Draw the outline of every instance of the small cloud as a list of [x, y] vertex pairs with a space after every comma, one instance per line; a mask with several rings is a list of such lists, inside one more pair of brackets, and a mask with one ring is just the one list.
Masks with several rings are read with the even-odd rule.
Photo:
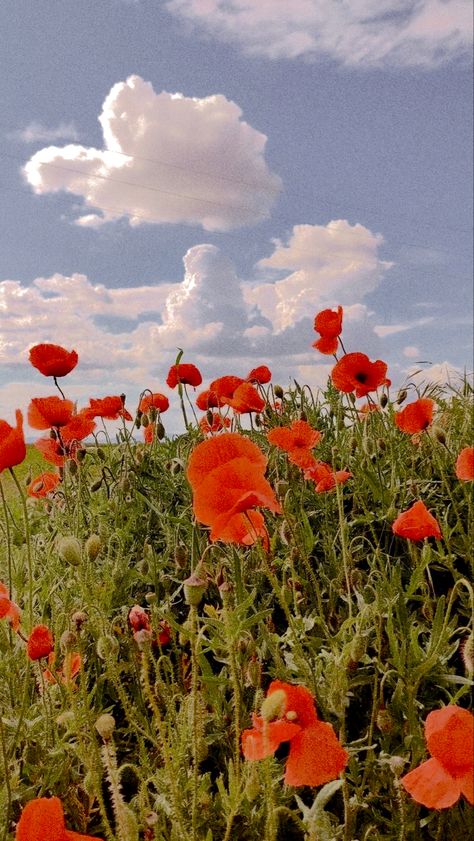
[[80, 139], [79, 133], [73, 123], [65, 123], [61, 122], [56, 128], [49, 128], [38, 122], [32, 122], [24, 129], [16, 132], [14, 136], [25, 143], [48, 142], [53, 142], [62, 140], [77, 141]]
[[392, 325], [375, 325], [373, 329], [376, 335], [381, 338], [403, 332], [422, 327], [433, 322], [435, 317], [424, 317], [426, 318], [421, 318], [415, 321]]
[[419, 357], [421, 354], [420, 349], [416, 346], [406, 346], [403, 350], [403, 355], [409, 359], [413, 359]]
[[417, 365], [407, 369], [407, 378], [419, 386], [429, 384], [433, 384], [443, 386], [449, 385], [457, 387], [462, 380], [463, 375], [461, 370], [447, 361], [440, 363], [436, 363], [425, 369], [421, 368]]

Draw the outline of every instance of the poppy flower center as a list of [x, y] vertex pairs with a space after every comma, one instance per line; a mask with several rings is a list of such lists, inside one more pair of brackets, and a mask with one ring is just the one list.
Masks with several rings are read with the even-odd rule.
[[359, 372], [355, 375], [355, 379], [362, 384], [366, 383], [368, 378], [366, 373], [364, 372]]
[[297, 712], [293, 710], [289, 710], [286, 714], [286, 719], [289, 721], [295, 721], [298, 717], [298, 716]]

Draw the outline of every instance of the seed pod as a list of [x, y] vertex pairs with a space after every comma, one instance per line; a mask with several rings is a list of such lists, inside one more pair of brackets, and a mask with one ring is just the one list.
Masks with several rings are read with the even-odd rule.
[[186, 603], [190, 606], [198, 606], [200, 603], [207, 588], [207, 583], [199, 577], [196, 573], [194, 573], [183, 582], [184, 589], [184, 595]]
[[58, 546], [58, 553], [61, 559], [72, 566], [76, 566], [80, 565], [82, 558], [82, 551], [81, 542], [76, 538], [72, 536], [68, 536], [60, 539]]
[[111, 739], [113, 732], [115, 728], [115, 721], [114, 717], [110, 714], [104, 713], [97, 719], [95, 723], [95, 727], [101, 737], [105, 742]]
[[102, 542], [100, 537], [96, 534], [91, 534], [87, 539], [85, 543], [85, 551], [87, 556], [89, 560], [94, 561], [97, 557], [102, 547]]

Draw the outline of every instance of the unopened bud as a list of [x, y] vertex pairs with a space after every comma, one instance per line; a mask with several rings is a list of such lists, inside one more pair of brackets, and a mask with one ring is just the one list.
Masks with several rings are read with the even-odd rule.
[[446, 435], [443, 429], [439, 426], [433, 425], [431, 429], [431, 433], [433, 438], [438, 441], [442, 445], [446, 445]]
[[386, 407], [388, 403], [388, 398], [387, 394], [383, 393], [382, 394], [379, 402], [382, 409]]
[[110, 635], [103, 635], [98, 639], [96, 648], [98, 657], [103, 660], [114, 659], [118, 656], [119, 650], [119, 644], [116, 638]]
[[147, 559], [143, 558], [137, 565], [137, 569], [142, 575], [147, 576], [147, 575], [149, 571], [149, 563]]
[[141, 417], [141, 425], [143, 428], [147, 428], [148, 427], [150, 423], [150, 418], [149, 420], [148, 414], [143, 414]]
[[191, 606], [198, 606], [200, 603], [207, 588], [207, 583], [203, 580], [195, 573], [194, 573], [183, 582], [184, 589], [184, 595], [186, 603]]
[[285, 712], [287, 701], [287, 697], [285, 691], [282, 689], [277, 689], [265, 698], [261, 707], [261, 716], [266, 723], [278, 718], [282, 718]]
[[396, 401], [397, 405], [401, 405], [405, 400], [406, 398], [408, 393], [406, 389], [402, 389], [398, 394]]
[[76, 458], [79, 463], [83, 462], [87, 454], [87, 450], [85, 448], [81, 448], [76, 451]]
[[101, 461], [105, 461], [106, 459], [106, 455], [103, 449], [99, 447], [96, 449], [96, 453], [98, 457]]
[[109, 714], [104, 713], [96, 720], [95, 725], [96, 730], [104, 741], [107, 741], [111, 739], [113, 732], [115, 728], [115, 720], [113, 716]]
[[276, 384], [273, 389], [275, 395], [278, 399], [282, 399], [284, 397], [284, 393], [283, 389], [280, 385]]
[[75, 633], [71, 631], [67, 630], [61, 636], [59, 642], [60, 648], [62, 652], [66, 652], [76, 645], [77, 641], [77, 637]]
[[174, 552], [174, 556], [175, 564], [178, 569], [183, 569], [186, 565], [188, 558], [186, 548], [182, 545], [176, 545]]
[[461, 645], [461, 656], [467, 675], [471, 678], [474, 673], [474, 631], [472, 631], [465, 639]]
[[71, 620], [75, 626], [77, 631], [80, 631], [83, 625], [87, 620], [87, 614], [83, 611], [76, 611], [71, 615]]
[[67, 464], [68, 471], [71, 476], [76, 476], [78, 472], [78, 466], [77, 462], [73, 459], [68, 459]]
[[161, 421], [158, 421], [156, 425], [156, 433], [158, 440], [162, 440], [165, 436], [165, 429]]
[[85, 543], [85, 551], [87, 556], [89, 560], [94, 561], [97, 557], [102, 547], [102, 542], [100, 537], [96, 534], [91, 534], [87, 539]]
[[356, 634], [353, 639], [350, 648], [350, 658], [354, 663], [358, 663], [364, 655], [366, 651], [366, 642], [363, 636]]
[[80, 565], [82, 557], [82, 550], [80, 541], [74, 537], [70, 536], [61, 538], [58, 544], [58, 553], [61, 559], [72, 566], [76, 566]]
[[254, 422], [258, 429], [260, 427], [262, 423], [260, 415], [257, 414], [254, 419]]
[[90, 489], [91, 493], [94, 493], [98, 491], [101, 487], [102, 483], [102, 479], [99, 479], [90, 485]]
[[385, 439], [381, 438], [380, 437], [377, 441], [377, 445], [379, 450], [383, 452], [384, 451], [386, 450], [387, 446]]

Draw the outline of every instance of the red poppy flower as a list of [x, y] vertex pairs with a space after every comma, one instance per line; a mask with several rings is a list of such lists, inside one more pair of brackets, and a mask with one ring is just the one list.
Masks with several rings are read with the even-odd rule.
[[222, 405], [228, 398], [232, 398], [237, 388], [246, 381], [240, 377], [232, 375], [226, 375], [211, 382], [209, 390], [215, 393], [220, 403], [217, 405]]
[[20, 410], [16, 410], [16, 427], [13, 427], [5, 421], [0, 419], [0, 472], [7, 468], [13, 467], [21, 463], [26, 458], [26, 446], [23, 431], [23, 416]]
[[342, 357], [336, 364], [331, 373], [332, 382], [336, 389], [345, 393], [355, 392], [356, 397], [362, 397], [375, 390], [382, 385], [387, 385], [391, 382], [386, 378], [387, 364], [379, 359], [372, 363], [364, 353], [350, 353]]
[[235, 412], [240, 414], [254, 412], [261, 412], [265, 406], [265, 401], [258, 393], [253, 385], [243, 382], [235, 390], [232, 397], [225, 398], [224, 402], [233, 408]]
[[186, 384], [196, 387], [202, 383], [202, 378], [201, 374], [195, 365], [191, 364], [179, 364], [171, 366], [166, 381], [167, 385], [171, 388], [175, 388], [179, 383]]
[[100, 399], [90, 399], [90, 409], [84, 410], [91, 418], [100, 417], [111, 420], [115, 420], [121, 417], [128, 421], [133, 419], [129, 412], [125, 409], [122, 397], [113, 395]]
[[436, 405], [434, 401], [428, 398], [421, 398], [412, 403], [407, 405], [403, 410], [396, 412], [394, 416], [395, 422], [398, 428], [405, 433], [414, 434], [419, 433], [428, 428], [432, 422], [434, 409]]
[[78, 362], [78, 356], [75, 350], [69, 351], [60, 346], [53, 344], [46, 343], [36, 345], [29, 350], [29, 362], [45, 376], [61, 377], [65, 376], [75, 368]]
[[169, 401], [167, 397], [160, 393], [153, 393], [151, 394], [147, 394], [143, 396], [139, 404], [139, 410], [143, 413], [147, 413], [151, 406], [161, 413], [165, 412], [169, 407]]
[[442, 709], [429, 712], [425, 722], [425, 737], [431, 758], [401, 778], [402, 785], [415, 800], [428, 808], [441, 809], [450, 807], [463, 795], [474, 806], [474, 717], [470, 711], [455, 705], [448, 705]]
[[474, 480], [474, 447], [465, 447], [460, 452], [456, 461], [455, 471], [458, 479], [464, 481], [470, 481]]
[[335, 488], [337, 484], [342, 484], [352, 477], [351, 473], [345, 470], [339, 471], [333, 471], [330, 465], [323, 462], [317, 462], [316, 465], [305, 470], [304, 474], [304, 478], [315, 482], [315, 492], [320, 493], [327, 492]]
[[155, 425], [150, 423], [148, 426], [143, 428], [144, 440], [146, 444], [152, 444], [154, 440], [155, 436]]
[[37, 798], [27, 803], [23, 810], [16, 829], [15, 841], [102, 841], [102, 839], [95, 838], [66, 829], [63, 808], [61, 802], [56, 796], [49, 798]]
[[343, 310], [341, 306], [338, 306], [337, 313], [330, 309], [326, 309], [317, 314], [314, 321], [314, 330], [319, 333], [321, 338], [311, 345], [322, 353], [330, 355], [336, 353], [338, 346], [338, 338], [342, 330], [342, 322]]
[[95, 421], [89, 416], [87, 408], [76, 415], [73, 415], [69, 422], [60, 430], [62, 441], [67, 445], [74, 441], [78, 442], [82, 440], [92, 433], [96, 426]]
[[196, 399], [196, 405], [200, 410], [205, 411], [211, 408], [216, 408], [224, 404], [220, 401], [215, 391], [208, 389], [199, 394]]
[[59, 473], [48, 472], [44, 472], [33, 479], [29, 484], [27, 488], [27, 495], [36, 498], [41, 498], [45, 497], [56, 488], [60, 481]]
[[244, 458], [248, 460], [254, 465], [259, 467], [263, 476], [267, 465], [267, 459], [263, 452], [249, 439], [237, 433], [226, 433], [222, 435], [202, 442], [195, 447], [189, 459], [186, 474], [189, 482], [195, 491], [213, 470], [238, 458]]
[[128, 617], [129, 621], [134, 631], [144, 630], [150, 630], [151, 626], [149, 614], [140, 606], [137, 604], [130, 609]]
[[270, 382], [272, 375], [268, 367], [264, 365], [261, 365], [251, 370], [247, 376], [246, 381], [253, 383], [265, 384]]
[[315, 465], [315, 459], [310, 450], [319, 443], [322, 437], [321, 432], [312, 428], [305, 420], [296, 420], [291, 423], [290, 427], [277, 427], [271, 430], [267, 434], [267, 438], [269, 442], [288, 453], [290, 461], [303, 469], [308, 468]]
[[[43, 676], [48, 683], [53, 684], [57, 682], [57, 676], [63, 684], [68, 685], [74, 689], [74, 678], [80, 671], [82, 663], [82, 659], [80, 653], [67, 651], [64, 657], [63, 666], [55, 670], [55, 674], [48, 668], [43, 671]], [[53, 667], [56, 657], [53, 651], [48, 656], [48, 665]]]
[[400, 514], [392, 525], [392, 530], [394, 534], [414, 541], [418, 541], [430, 537], [434, 537], [440, 540], [442, 536], [438, 522], [428, 510], [422, 501], [417, 501], [406, 511]]
[[42, 398], [33, 398], [28, 408], [28, 423], [32, 428], [40, 430], [62, 427], [68, 423], [73, 415], [74, 411], [74, 405], [72, 401], [61, 398], [57, 396]]
[[318, 786], [337, 778], [346, 766], [348, 759], [347, 751], [342, 747], [331, 725], [318, 719], [313, 696], [306, 687], [293, 685], [278, 681], [273, 681], [268, 689], [266, 699], [263, 704], [261, 716], [253, 715], [253, 729], [245, 730], [242, 734], [242, 748], [245, 758], [251, 760], [259, 760], [274, 753], [282, 741], [290, 741], [290, 746], [284, 778], [286, 784], [294, 786]]
[[7, 587], [0, 581], [0, 619], [7, 619], [15, 632], [18, 628], [20, 623], [20, 618], [21, 614], [18, 605], [14, 602], [10, 600]]
[[48, 656], [54, 647], [53, 635], [47, 626], [41, 624], [34, 627], [31, 632], [27, 642], [27, 653], [29, 658], [35, 661]]
[[206, 434], [217, 432], [230, 426], [230, 420], [221, 416], [217, 413], [215, 411], [212, 415], [212, 423], [210, 424], [207, 416], [202, 417], [199, 422], [199, 426], [202, 432]]
[[57, 440], [49, 438], [41, 438], [34, 442], [34, 447], [39, 450], [47, 461], [59, 467], [63, 466], [68, 456], [67, 455], [66, 449], [62, 443]]

